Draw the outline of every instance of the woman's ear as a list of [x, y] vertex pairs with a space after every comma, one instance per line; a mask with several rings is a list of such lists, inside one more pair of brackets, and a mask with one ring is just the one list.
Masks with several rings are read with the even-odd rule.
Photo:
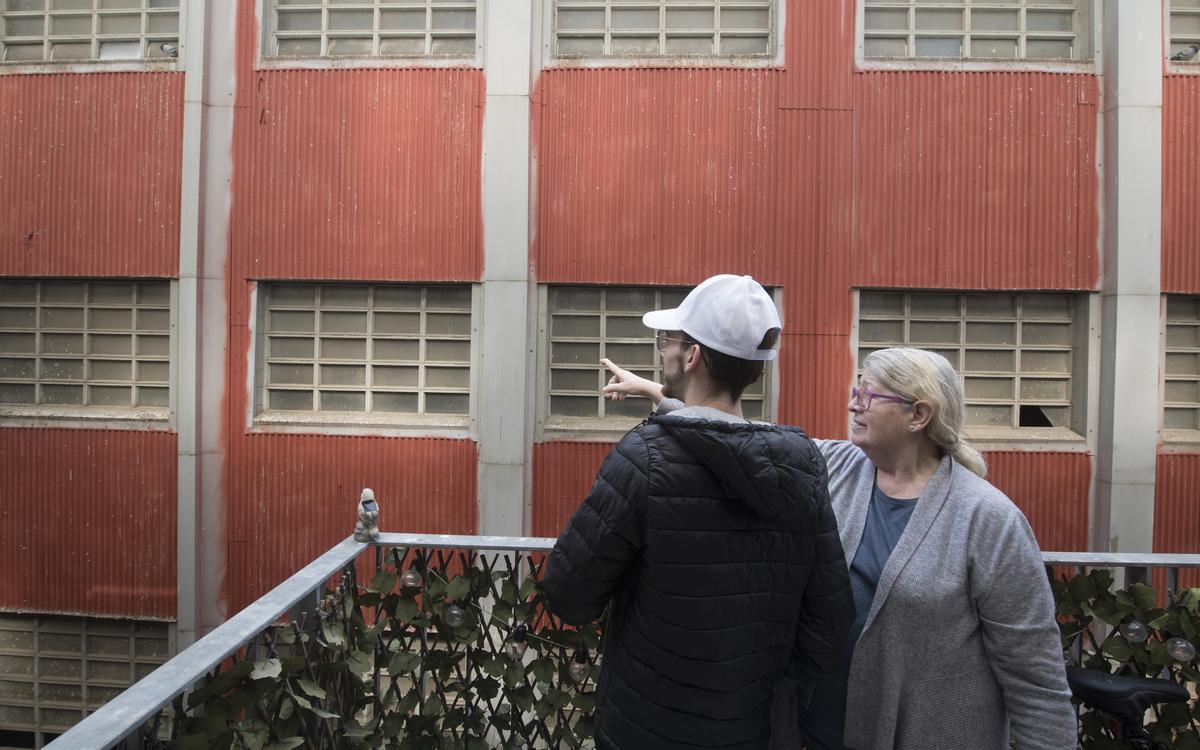
[[919, 431], [927, 427], [931, 421], [934, 414], [933, 406], [928, 401], [917, 401], [913, 406], [910, 418], [910, 429], [915, 432]]

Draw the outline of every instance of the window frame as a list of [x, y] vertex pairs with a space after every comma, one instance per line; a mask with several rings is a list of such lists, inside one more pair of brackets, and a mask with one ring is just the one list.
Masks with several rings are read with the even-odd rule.
[[[587, 284], [578, 283], [539, 283], [537, 287], [537, 329], [535, 393], [535, 442], [615, 442], [631, 429], [639, 424], [644, 417], [563, 417], [550, 415], [550, 359], [552, 314], [550, 308], [550, 287], [662, 289], [666, 290], [687, 291], [690, 286], [670, 284], [606, 283]], [[762, 412], [762, 420], [774, 423], [777, 419], [778, 407], [779, 357], [764, 362]], [[781, 287], [766, 287], [778, 310], [783, 311], [783, 295]], [[649, 399], [638, 399], [646, 404], [646, 417], [654, 411]]]
[[[89, 283], [125, 283], [132, 284], [158, 282], [167, 284], [168, 294], [168, 395], [166, 406], [100, 406], [65, 404], [0, 404], [0, 427], [46, 427], [48, 422], [54, 427], [69, 428], [146, 431], [172, 431], [176, 429], [177, 400], [179, 391], [177, 358], [178, 350], [178, 283], [176, 279], [139, 277], [1, 277], [0, 282], [23, 281], [39, 284], [44, 282]], [[80, 383], [85, 387], [89, 379], [85, 377]], [[88, 355], [84, 352], [81, 356], [86, 363]], [[36, 333], [41, 330], [39, 325], [32, 330]], [[40, 309], [40, 301], [35, 303], [35, 309]], [[131, 353], [130, 362], [138, 358]], [[131, 305], [131, 309], [136, 309], [136, 302]], [[130, 335], [137, 335], [132, 328]], [[35, 362], [39, 355], [35, 353]]]
[[866, 0], [856, 0], [855, 29], [855, 64], [857, 69], [864, 71], [952, 71], [956, 72], [1025, 71], [1071, 73], [1099, 73], [1101, 56], [1103, 5], [1099, 0], [1081, 0], [1091, 3], [1089, 23], [1089, 44], [1091, 55], [1082, 58], [1067, 60], [1042, 59], [928, 58], [913, 57], [905, 58], [875, 58], [865, 56], [865, 28]]
[[[275, 28], [270, 17], [273, 10], [268, 6], [273, 0], [257, 0], [254, 7], [259, 31], [256, 40], [255, 70], [324, 70], [331, 69], [460, 68], [483, 69], [484, 63], [486, 0], [475, 0], [475, 41], [473, 54], [469, 56], [412, 55], [280, 57], [266, 54]], [[378, 5], [377, 0], [361, 0], [353, 5]], [[314, 4], [322, 0], [311, 0]]]
[[[1174, 61], [1170, 59], [1173, 53], [1171, 51], [1175, 36], [1173, 32], [1174, 13], [1179, 12], [1183, 15], [1194, 15], [1200, 18], [1200, 6], [1193, 8], [1181, 8], [1177, 9], [1173, 7], [1175, 0], [1168, 0], [1163, 5], [1163, 12], [1164, 58], [1171, 73], [1180, 74], [1200, 74], [1200, 53], [1190, 61]], [[1194, 40], [1188, 43], [1200, 43], [1200, 33], [1187, 38]]]
[[612, 68], [723, 68], [746, 69], [782, 68], [785, 64], [787, 17], [787, 0], [770, 0], [770, 12], [772, 20], [771, 39], [771, 53], [759, 56], [738, 55], [730, 56], [685, 56], [673, 55], [651, 56], [578, 56], [563, 57], [555, 54], [557, 36], [555, 24], [557, 0], [541, 0], [542, 10], [540, 15], [541, 69]]
[[[175, 42], [178, 52], [176, 57], [113, 60], [90, 59], [84, 60], [0, 61], [0, 75], [58, 74], [69, 73], [159, 72], [183, 71], [185, 66], [187, 31], [187, 3], [200, 0], [179, 0], [177, 29]], [[88, 39], [95, 41], [99, 36], [94, 33]], [[137, 12], [146, 12], [146, 8], [140, 8]], [[92, 14], [99, 11], [93, 7]], [[51, 12], [47, 8], [42, 14]]]
[[[1164, 293], [1161, 298], [1159, 364], [1159, 398], [1158, 421], [1160, 441], [1164, 447], [1178, 451], [1193, 451], [1200, 446], [1200, 376], [1194, 381], [1198, 391], [1195, 406], [1191, 407], [1197, 414], [1197, 429], [1168, 428], [1166, 424], [1167, 396], [1167, 385], [1170, 378], [1167, 371], [1167, 357], [1173, 347], [1169, 345], [1168, 334], [1171, 324], [1169, 320], [1169, 303], [1171, 298], [1180, 298], [1193, 301], [1200, 307], [1200, 294], [1172, 294]], [[1200, 316], [1197, 316], [1196, 327], [1200, 336]], [[1200, 360], [1200, 347], [1195, 347], [1194, 352]]]
[[[118, 693], [131, 686], [170, 659], [177, 652], [176, 629], [172, 623], [157, 620], [124, 618], [110, 620], [103, 617], [0, 612], [0, 633], [28, 634], [32, 647], [0, 646], [0, 658], [29, 659], [35, 664], [31, 675], [8, 673], [4, 679], [28, 686], [32, 697], [0, 697], [0, 707], [28, 708], [34, 713], [35, 723], [6, 726], [13, 732], [31, 734], [45, 742], [62, 732], [96, 710], [92, 690]], [[128, 639], [128, 656], [101, 653], [89, 650], [89, 643], [98, 638], [113, 640]], [[41, 665], [42, 659], [78, 663], [80, 677], [55, 676]], [[39, 694], [47, 684], [79, 689], [79, 704], [70, 703], [60, 696], [44, 697]], [[89, 667], [100, 664], [126, 666], [128, 677], [118, 678], [89, 675]], [[45, 710], [66, 713], [76, 711], [79, 715], [69, 724], [35, 720]], [[54, 645], [64, 644], [72, 638], [78, 638], [79, 650], [55, 650], [41, 644], [48, 641]], [[158, 641], [162, 646], [160, 655], [138, 653], [138, 645]], [[160, 730], [160, 739], [169, 736], [169, 720]], [[20, 638], [10, 636], [10, 642], [19, 642]]]
[[[249, 299], [252, 315], [249, 322], [250, 344], [247, 357], [245, 428], [249, 433], [318, 434], [337, 435], [464, 438], [475, 434], [478, 416], [478, 395], [482, 326], [480, 318], [482, 310], [481, 286], [477, 283], [454, 281], [396, 281], [370, 282], [350, 280], [260, 279], [249, 282]], [[267, 303], [264, 288], [272, 284], [309, 284], [315, 286], [456, 286], [470, 289], [470, 341], [468, 367], [468, 413], [463, 415], [350, 412], [272, 412], [260, 408], [265, 387], [266, 341], [267, 332], [265, 326]], [[314, 355], [314, 365], [320, 361]]]
[[[847, 385], [846, 396], [861, 372], [860, 361], [863, 344], [860, 333], [862, 320], [861, 297], [863, 293], [919, 294], [990, 295], [1056, 294], [1071, 297], [1072, 318], [1071, 363], [1072, 367], [1069, 397], [1071, 404], [1071, 427], [990, 427], [964, 424], [963, 434], [980, 450], [1011, 450], [1015, 447], [1071, 452], [1085, 452], [1094, 450], [1099, 403], [1100, 331], [1100, 299], [1097, 293], [1085, 290], [1043, 289], [1018, 289], [998, 291], [989, 289], [945, 289], [898, 287], [856, 287], [853, 291], [853, 314], [850, 349], [854, 364], [852, 381]], [[1019, 393], [1014, 393], [1014, 408], [1020, 408]], [[965, 383], [963, 372], [956, 367], [961, 382]]]

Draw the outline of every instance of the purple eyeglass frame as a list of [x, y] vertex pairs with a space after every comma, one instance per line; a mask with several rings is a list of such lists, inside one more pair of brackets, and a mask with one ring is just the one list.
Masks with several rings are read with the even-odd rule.
[[[912, 405], [914, 401], [899, 396], [877, 393], [864, 386], [856, 386], [852, 388], [852, 396], [858, 405], [862, 406], [864, 412], [869, 411], [871, 407], [872, 402], [876, 399]], [[862, 395], [866, 395], [866, 403], [863, 405]]]

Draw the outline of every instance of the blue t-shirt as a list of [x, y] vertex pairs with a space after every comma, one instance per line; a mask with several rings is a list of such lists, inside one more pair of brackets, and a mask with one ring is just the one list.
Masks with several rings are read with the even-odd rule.
[[833, 672], [815, 686], [809, 706], [799, 710], [800, 728], [809, 750], [842, 750], [849, 668], [856, 643], [862, 632], [869, 614], [882, 570], [901, 536], [916, 505], [916, 500], [890, 498], [876, 486], [869, 505], [862, 538], [849, 571], [856, 613], [855, 621], [845, 643], [842, 655]]

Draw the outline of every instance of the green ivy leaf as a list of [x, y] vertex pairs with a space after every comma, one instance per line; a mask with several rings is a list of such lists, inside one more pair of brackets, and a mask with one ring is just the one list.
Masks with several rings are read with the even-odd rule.
[[1162, 614], [1149, 621], [1149, 626], [1157, 630], [1173, 631], [1177, 629], [1178, 616], [1175, 612], [1167, 611]]
[[388, 594], [394, 590], [398, 581], [398, 577], [394, 572], [384, 570], [377, 573], [372, 577], [368, 590], [380, 594]]
[[528, 600], [535, 591], [537, 586], [537, 581], [533, 576], [529, 576], [522, 582], [518, 594], [520, 600]]
[[349, 667], [352, 673], [359, 675], [368, 672], [372, 672], [374, 669], [372, 654], [368, 652], [360, 650], [356, 650], [350, 655], [349, 662]]
[[471, 582], [466, 576], [458, 576], [447, 585], [445, 595], [447, 601], [459, 601], [465, 598], [471, 592]]
[[475, 680], [472, 684], [472, 688], [479, 697], [484, 700], [490, 700], [496, 697], [500, 691], [500, 684], [498, 680], [490, 678], [482, 678]]
[[327, 695], [326, 691], [318, 685], [310, 680], [301, 678], [296, 680], [298, 686], [302, 691], [308, 695], [321, 700], [325, 699]]
[[1091, 577], [1084, 575], [1077, 575], [1068, 582], [1068, 589], [1072, 597], [1078, 601], [1083, 602], [1095, 598], [1096, 594], [1096, 588]]
[[1190, 615], [1185, 611], [1179, 613], [1178, 619], [1179, 623], [1179, 629], [1184, 638], [1190, 640], [1194, 640], [1197, 632]]
[[296, 736], [282, 739], [266, 747], [264, 750], [291, 750], [304, 744], [304, 738]]
[[254, 680], [267, 679], [278, 677], [283, 669], [279, 658], [271, 658], [266, 660], [255, 662], [253, 670], [250, 674], [250, 679]]
[[1102, 645], [1102, 651], [1113, 658], [1123, 662], [1129, 660], [1132, 654], [1131, 648], [1123, 640], [1113, 634], [1107, 638]]
[[1159, 597], [1157, 590], [1150, 586], [1142, 583], [1134, 583], [1129, 589], [1130, 595], [1135, 603], [1140, 609], [1145, 610], [1153, 609], [1157, 606]]
[[528, 666], [527, 671], [535, 676], [538, 681], [547, 683], [551, 682], [555, 673], [555, 668], [554, 663], [549, 657], [543, 657], [534, 661]]
[[399, 652], [393, 656], [388, 665], [389, 674], [393, 676], [397, 676], [403, 673], [415, 671], [421, 665], [421, 657], [420, 653], [414, 652]]
[[410, 599], [403, 599], [396, 603], [395, 612], [395, 618], [402, 624], [407, 624], [413, 620], [419, 613], [419, 607], [417, 603]]
[[322, 626], [322, 633], [326, 642], [331, 646], [342, 646], [346, 644], [344, 629], [341, 624], [336, 623], [324, 623]]

